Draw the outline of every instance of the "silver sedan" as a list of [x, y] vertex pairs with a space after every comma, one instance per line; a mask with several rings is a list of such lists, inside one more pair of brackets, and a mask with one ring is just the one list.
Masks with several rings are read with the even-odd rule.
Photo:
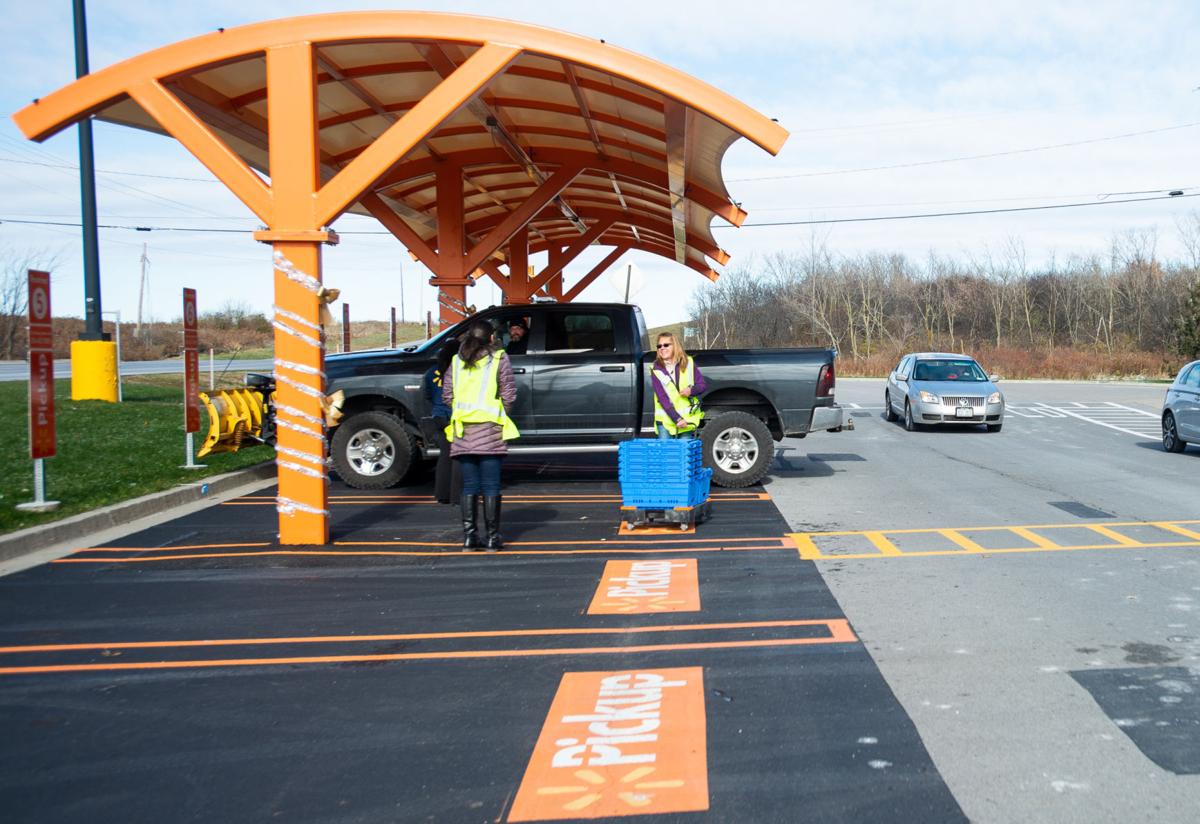
[[1183, 367], [1167, 391], [1162, 412], [1162, 441], [1164, 449], [1170, 452], [1182, 452], [1189, 442], [1200, 443], [1200, 359], [1190, 363]]
[[974, 359], [966, 355], [946, 353], [912, 353], [903, 357], [889, 376], [885, 396], [885, 418], [891, 422], [902, 418], [906, 430], [913, 431], [924, 425], [951, 424], [984, 424], [988, 432], [999, 432], [1002, 427], [1005, 403], [1003, 395], [995, 385], [1000, 379], [997, 375], [987, 375]]

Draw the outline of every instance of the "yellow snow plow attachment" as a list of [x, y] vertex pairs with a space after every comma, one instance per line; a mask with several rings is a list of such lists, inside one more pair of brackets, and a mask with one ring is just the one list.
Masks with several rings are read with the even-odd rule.
[[208, 454], [237, 451], [242, 445], [244, 439], [250, 438], [252, 442], [259, 442], [262, 437], [264, 410], [263, 396], [255, 390], [243, 389], [222, 390], [211, 397], [205, 393], [199, 393], [199, 399], [208, 416], [209, 428], [205, 441], [197, 453], [197, 458], [202, 458]]

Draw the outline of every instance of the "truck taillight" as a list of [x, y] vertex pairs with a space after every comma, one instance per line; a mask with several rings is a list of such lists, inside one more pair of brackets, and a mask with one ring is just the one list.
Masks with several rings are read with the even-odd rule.
[[816, 395], [818, 397], [830, 397], [834, 395], [835, 377], [834, 365], [830, 363], [822, 366], [818, 376]]

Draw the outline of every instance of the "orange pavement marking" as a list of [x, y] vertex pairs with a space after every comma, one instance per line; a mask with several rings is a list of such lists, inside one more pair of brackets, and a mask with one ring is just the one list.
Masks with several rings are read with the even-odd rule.
[[708, 809], [706, 726], [702, 666], [670, 669], [564, 673], [508, 816], [510, 822], [536, 821], [703, 811]]
[[[86, 563], [98, 564], [143, 563], [197, 559], [244, 558], [268, 556], [369, 557], [435, 557], [477, 559], [479, 555], [472, 553], [437, 551], [320, 551], [273, 550], [257, 552], [218, 553], [124, 557], [70, 557], [57, 559], [49, 562], [55, 564]], [[784, 549], [795, 551], [792, 547], [782, 547], [777, 544], [745, 546], [663, 548], [648, 546], [629, 548], [614, 546], [607, 548], [568, 550], [528, 550], [506, 551], [506, 556], [523, 555], [545, 556], [566, 555], [642, 554], [660, 553], [667, 554], [684, 553], [777, 550]], [[113, 550], [76, 550], [80, 552], [114, 551]], [[424, 546], [437, 546], [437, 544], [417, 544]], [[459, 544], [444, 544], [455, 547]], [[149, 550], [129, 550], [134, 551], [153, 551]]]
[[829, 625], [829, 621], [821, 619], [798, 619], [749, 622], [734, 622], [603, 628], [562, 628], [499, 630], [334, 636], [310, 636], [152, 641], [38, 645], [0, 647], [0, 654], [107, 649], [175, 648], [195, 647], [319, 643], [371, 642], [405, 640], [440, 640], [470, 638], [524, 637], [657, 633], [737, 629], [750, 629]]
[[523, 657], [543, 657], [565, 655], [629, 654], [645, 652], [688, 651], [719, 649], [739, 649], [817, 645], [854, 642], [858, 640], [845, 619], [795, 622], [799, 624], [824, 624], [830, 632], [828, 637], [699, 642], [671, 644], [654, 644], [614, 647], [585, 647], [534, 649], [476, 650], [366, 655], [298, 656], [277, 658], [227, 659], [204, 659], [194, 660], [0, 667], [0, 675], [42, 674], [49, 673], [178, 669], [340, 663]]
[[611, 560], [607, 562], [600, 582], [586, 614], [634, 614], [700, 611], [700, 601], [696, 558], [662, 560]]

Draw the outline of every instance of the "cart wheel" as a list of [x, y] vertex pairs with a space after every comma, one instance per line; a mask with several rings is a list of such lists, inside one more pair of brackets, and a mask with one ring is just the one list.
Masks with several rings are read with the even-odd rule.
[[682, 531], [686, 531], [688, 525], [686, 522], [682, 522], [678, 525]]

